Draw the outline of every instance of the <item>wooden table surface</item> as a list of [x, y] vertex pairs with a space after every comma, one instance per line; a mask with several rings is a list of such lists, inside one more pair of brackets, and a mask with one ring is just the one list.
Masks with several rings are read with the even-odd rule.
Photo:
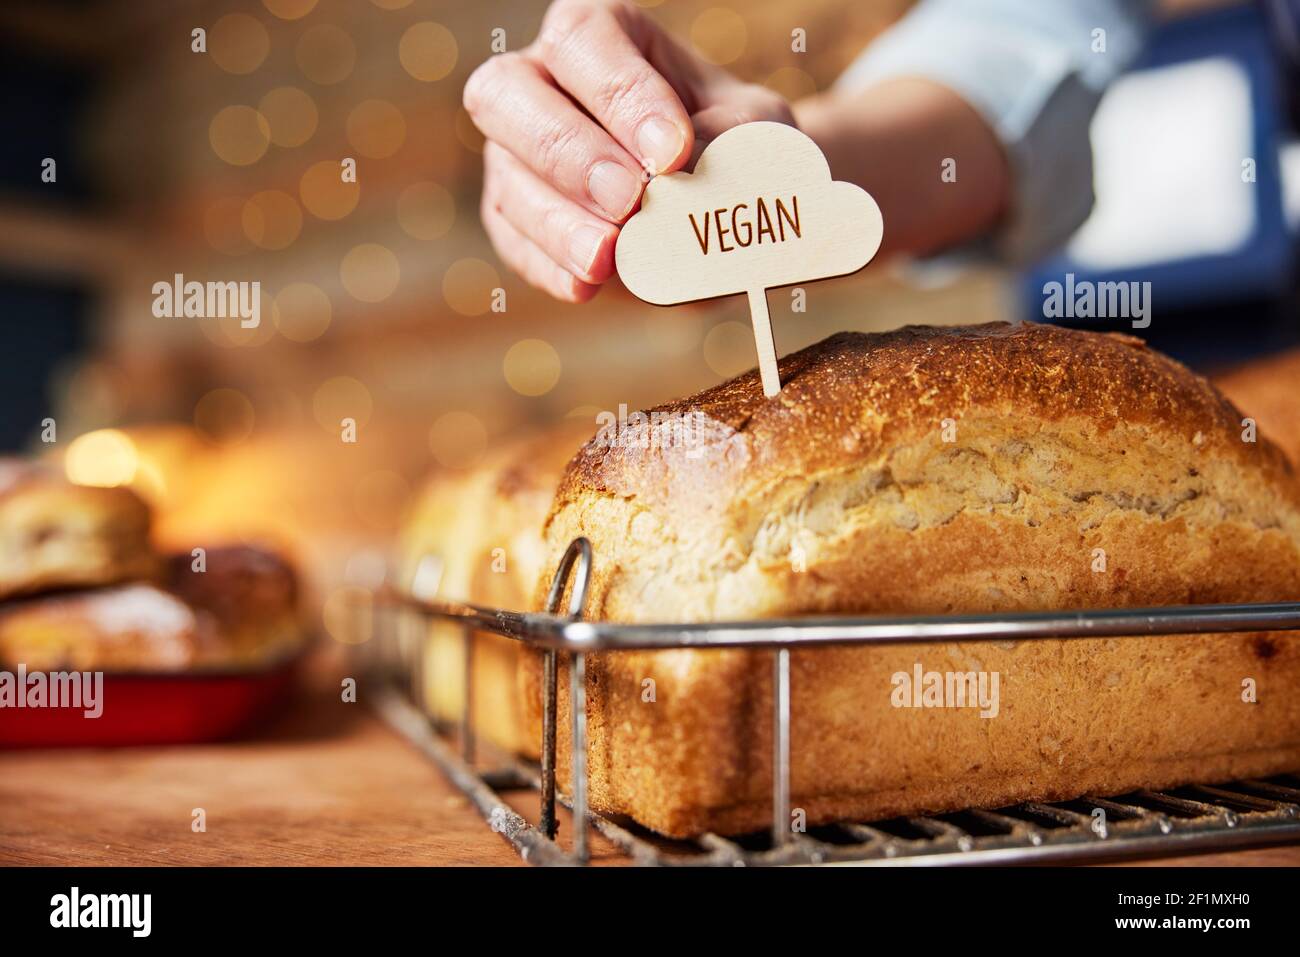
[[[336, 680], [317, 681], [261, 734], [240, 742], [188, 747], [0, 752], [0, 863], [92, 865], [520, 865], [517, 855], [431, 763], [380, 722], [363, 704], [342, 704]], [[1300, 866], [1300, 845], [1138, 863]], [[612, 849], [594, 835], [593, 852], [598, 863], [615, 859]], [[206, 811], [206, 832], [196, 833], [190, 828], [195, 807]], [[536, 799], [530, 807], [515, 806], [535, 821]]]

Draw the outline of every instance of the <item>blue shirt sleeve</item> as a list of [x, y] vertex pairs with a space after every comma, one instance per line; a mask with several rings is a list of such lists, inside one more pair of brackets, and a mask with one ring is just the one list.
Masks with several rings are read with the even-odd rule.
[[1014, 181], [1012, 208], [989, 245], [1004, 259], [1014, 263], [1027, 262], [1061, 245], [1087, 217], [1093, 205], [1093, 169], [1088, 127], [1104, 88], [1130, 65], [1139, 52], [1150, 20], [1150, 0], [923, 0], [866, 50], [837, 81], [838, 89], [854, 91], [893, 77], [923, 77], [950, 87], [982, 114], [1005, 146]]

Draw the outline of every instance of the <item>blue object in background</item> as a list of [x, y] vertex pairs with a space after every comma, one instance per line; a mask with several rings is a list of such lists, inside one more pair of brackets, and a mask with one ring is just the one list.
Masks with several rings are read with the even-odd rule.
[[1277, 49], [1269, 35], [1267, 22], [1258, 7], [1243, 6], [1172, 22], [1157, 29], [1133, 73], [1214, 58], [1227, 58], [1239, 67], [1249, 82], [1251, 109], [1251, 158], [1255, 160], [1254, 229], [1246, 241], [1234, 250], [1162, 262], [1095, 269], [1062, 251], [1027, 271], [1020, 295], [1026, 317], [1044, 320], [1045, 285], [1064, 282], [1066, 274], [1073, 274], [1075, 283], [1151, 282], [1152, 327], [1137, 330], [1123, 317], [1087, 320], [1049, 319], [1062, 324], [1142, 335], [1187, 361], [1224, 364], [1300, 339], [1300, 320], [1288, 300], [1295, 290], [1295, 238], [1288, 229], [1284, 212], [1279, 150], [1287, 134], [1281, 70]]
[[[64, 62], [37, 61], [6, 44], [0, 47], [0, 90], [4, 90], [3, 112], [7, 133], [0, 145], [0, 190], [6, 200], [37, 208], [82, 210], [94, 199], [76, 142], [76, 130], [90, 85], [89, 77]], [[91, 293], [65, 280], [43, 282], [28, 275], [14, 276], [0, 272], [0, 435], [0, 452], [17, 451], [39, 435], [41, 419], [54, 413], [50, 384], [61, 361], [87, 347]], [[46, 156], [57, 159], [57, 176], [54, 183], [41, 182], [41, 162]]]

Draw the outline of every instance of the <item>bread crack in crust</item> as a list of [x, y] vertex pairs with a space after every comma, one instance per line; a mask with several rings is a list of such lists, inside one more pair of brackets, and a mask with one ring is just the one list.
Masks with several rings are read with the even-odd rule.
[[[640, 441], [590, 442], [568, 466], [545, 527], [550, 559], [536, 589], [539, 600], [566, 545], [581, 534], [594, 544], [588, 617], [631, 622], [747, 619], [814, 614], [922, 614], [1300, 599], [1300, 492], [1291, 466], [1270, 442], [1243, 442], [1243, 415], [1202, 378], [1130, 336], [1001, 323], [961, 328], [912, 327], [885, 334], [841, 333], [782, 361], [783, 392], [765, 400], [756, 371], [653, 411], [646, 418], [696, 417], [695, 442], [659, 443], [646, 424]], [[1275, 655], [1263, 658], [1249, 635], [814, 650], [794, 655], [794, 802], [816, 820], [845, 815], [888, 815], [1180, 782], [1195, 777], [1300, 768], [1300, 651], [1294, 637], [1269, 636]], [[593, 655], [589, 669], [592, 801], [671, 835], [765, 827], [770, 783], [769, 656], [763, 653], [676, 651]], [[984, 720], [971, 710], [904, 710], [890, 706], [890, 676], [919, 662], [929, 668], [1001, 672], [999, 717]], [[1240, 701], [1244, 677], [1273, 689], [1253, 706]], [[646, 678], [654, 679], [655, 702], [642, 701]]]

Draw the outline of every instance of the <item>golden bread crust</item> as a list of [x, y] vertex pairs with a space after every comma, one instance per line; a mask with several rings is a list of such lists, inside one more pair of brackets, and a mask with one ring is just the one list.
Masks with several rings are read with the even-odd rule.
[[[403, 531], [402, 586], [410, 587], [421, 559], [430, 556], [441, 565], [436, 580], [438, 596], [494, 607], [524, 608], [547, 556], [540, 532], [560, 475], [580, 442], [594, 430], [589, 423], [569, 420], [530, 437], [503, 444], [470, 472], [437, 475], [426, 484]], [[518, 685], [521, 650], [517, 642], [487, 633], [476, 634], [474, 669], [474, 723], [478, 734], [504, 748], [536, 757], [539, 747], [539, 736], [528, 734]], [[463, 704], [464, 649], [462, 629], [450, 623], [433, 622], [426, 643], [425, 701], [433, 714], [443, 720], [458, 720]]]
[[1253, 361], [1215, 379], [1215, 384], [1227, 398], [1255, 420], [1261, 433], [1279, 446], [1294, 466], [1300, 466], [1300, 399], [1297, 395], [1296, 383], [1300, 380], [1300, 349], [1293, 349], [1283, 353]]
[[[781, 395], [764, 400], [756, 372], [658, 410], [630, 441], [590, 441], [568, 467], [546, 525], [551, 569], [573, 537], [588, 536], [595, 551], [588, 616], [623, 621], [746, 619], [819, 613], [934, 613], [1291, 600], [1300, 597], [1300, 495], [1289, 463], [1269, 441], [1243, 442], [1242, 414], [1202, 378], [1127, 336], [1091, 334], [1048, 326], [995, 324], [947, 329], [920, 327], [880, 335], [840, 334], [784, 360]], [[1294, 636], [1271, 635], [1026, 643], [1006, 649], [980, 644], [800, 651], [793, 679], [793, 793], [811, 822], [1043, 799], [1300, 766], [1300, 656]], [[592, 804], [675, 836], [766, 825], [770, 779], [770, 656], [763, 652], [668, 652], [589, 655], [588, 667]], [[919, 663], [941, 671], [974, 660], [1001, 674], [1003, 713], [985, 720], [970, 710], [901, 710], [890, 705], [890, 675]], [[659, 441], [666, 422], [691, 413], [699, 420], [687, 443]], [[1255, 705], [1240, 700], [1247, 677], [1262, 689]], [[527, 698], [532, 732], [540, 726], [536, 693]], [[645, 679], [654, 679], [655, 701], [644, 700]]]
[[102, 488], [73, 485], [54, 470], [16, 460], [0, 460], [0, 599], [54, 589], [107, 584], [151, 576], [157, 569], [157, 559], [150, 542], [150, 513], [146, 504], [129, 488]]

